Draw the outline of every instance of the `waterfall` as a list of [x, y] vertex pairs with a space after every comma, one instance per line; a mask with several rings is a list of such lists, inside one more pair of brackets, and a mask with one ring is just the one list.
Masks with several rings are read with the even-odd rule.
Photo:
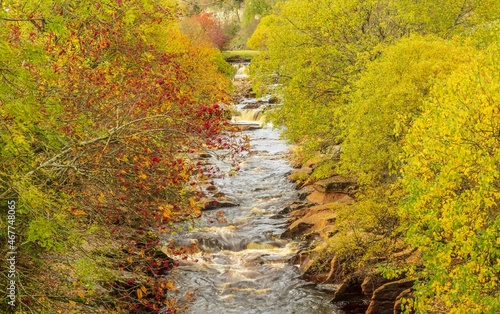
[[234, 63], [232, 64], [236, 71], [234, 78], [235, 79], [240, 79], [247, 78], [248, 76], [246, 72], [247, 69], [249, 64], [248, 62], [242, 62], [240, 63]]
[[235, 116], [232, 117], [232, 122], [235, 123], [254, 123], [262, 124], [265, 122], [265, 118], [263, 114], [265, 107], [258, 107], [260, 108], [252, 109], [240, 109]]

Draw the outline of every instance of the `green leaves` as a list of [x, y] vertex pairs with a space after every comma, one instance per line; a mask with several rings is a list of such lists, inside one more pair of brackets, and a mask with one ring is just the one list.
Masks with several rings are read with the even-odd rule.
[[[223, 108], [217, 104], [228, 101], [229, 80], [225, 77], [230, 66], [225, 64], [219, 52], [208, 45], [187, 37], [181, 32], [175, 19], [176, 5], [174, 1], [135, 0], [131, 1], [9, 1], [8, 11], [0, 7], [0, 51], [0, 123], [0, 199], [16, 199], [18, 206], [19, 255], [24, 257], [19, 267], [27, 279], [19, 299], [23, 300], [36, 290], [65, 299], [55, 287], [63, 287], [67, 284], [61, 276], [49, 283], [43, 279], [54, 259], [81, 260], [81, 240], [103, 240], [121, 248], [119, 260], [130, 249], [133, 255], [136, 241], [144, 229], [167, 230], [172, 221], [192, 219], [200, 214], [198, 207], [190, 202], [193, 188], [189, 181], [204, 180], [204, 172], [187, 158], [187, 152], [193, 153], [195, 148], [230, 144], [219, 138], [224, 126]], [[145, 304], [132, 304], [137, 300], [124, 298], [116, 301], [116, 308], [147, 306], [158, 308], [166, 296], [160, 291]], [[124, 266], [109, 256], [104, 256], [95, 267], [103, 267], [113, 272]], [[86, 278], [84, 260], [75, 268], [67, 267]], [[49, 309], [58, 308], [48, 296], [40, 306]], [[25, 305], [21, 302], [18, 310], [39, 310], [33, 304]], [[160, 209], [169, 205], [172, 210], [167, 218]], [[150, 250], [158, 243], [149, 241], [141, 244]], [[88, 234], [87, 229], [97, 230], [95, 237]], [[151, 286], [159, 286], [156, 279], [152, 277]], [[100, 276], [87, 279], [108, 280]], [[35, 262], [44, 266], [34, 269]]]
[[414, 120], [420, 115], [422, 103], [428, 98], [431, 87], [442, 78], [447, 77], [455, 67], [469, 61], [472, 54], [471, 49], [454, 42], [444, 40], [433, 37], [413, 36], [407, 39], [403, 39], [379, 51], [381, 56], [374, 61], [367, 64], [366, 69], [361, 72], [359, 80], [354, 84], [355, 90], [343, 118], [345, 122], [342, 162], [342, 167], [345, 172], [357, 175], [361, 183], [369, 185], [377, 185], [393, 181], [399, 170], [398, 156], [401, 150], [401, 144], [407, 131], [411, 126]]
[[[500, 112], [498, 26], [500, 8], [494, 0], [468, 1], [457, 0], [399, 1], [374, 0], [314, 1], [290, 0], [276, 5], [270, 16], [264, 18], [248, 44], [263, 51], [252, 63], [250, 70], [257, 90], [266, 93], [270, 84], [284, 101], [270, 116], [274, 123], [286, 125], [285, 136], [291, 141], [300, 143], [306, 152], [329, 152], [329, 147], [341, 143], [340, 162], [327, 163], [329, 172], [339, 171], [357, 178], [360, 186], [356, 201], [343, 225], [339, 224], [339, 232], [323, 246], [322, 252], [346, 256], [339, 243], [357, 243], [348, 260], [361, 265], [372, 257], [391, 257], [391, 249], [397, 250], [401, 239], [418, 253], [410, 263], [394, 257], [395, 267], [384, 270], [389, 277], [405, 274], [416, 279], [415, 300], [406, 306], [409, 312], [412, 306], [417, 312], [476, 313], [495, 313], [499, 311], [498, 292], [499, 263], [500, 153]], [[366, 244], [356, 238], [356, 232], [374, 240]]]

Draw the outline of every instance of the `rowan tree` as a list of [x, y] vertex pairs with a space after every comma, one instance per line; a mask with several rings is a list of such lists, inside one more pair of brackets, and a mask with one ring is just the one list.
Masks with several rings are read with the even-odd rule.
[[[30, 308], [56, 308], [61, 299], [69, 299], [85, 308], [85, 300], [93, 295], [94, 300], [112, 298], [100, 306], [128, 310], [157, 310], [167, 303], [174, 306], [166, 292], [172, 286], [159, 276], [171, 268], [171, 261], [157, 252], [158, 239], [149, 231], [161, 228], [168, 232], [170, 222], [192, 219], [200, 215], [195, 185], [211, 176], [189, 157], [200, 148], [224, 148], [237, 150], [241, 148], [232, 135], [223, 133], [227, 119], [220, 103], [229, 101], [227, 69], [219, 52], [182, 34], [178, 29], [178, 7], [167, 1], [104, 1], [54, 1], [41, 4], [10, 1], [0, 13], [1, 63], [2, 82], [0, 99], [1, 129], [0, 193], [2, 200], [16, 199], [18, 206], [19, 277], [25, 289], [18, 292], [19, 310]], [[82, 297], [75, 296], [75, 289], [64, 289], [67, 277], [48, 274], [53, 265], [69, 269], [86, 290]], [[90, 259], [81, 256], [82, 245], [96, 238], [110, 249]], [[97, 282], [119, 296], [94, 296]], [[118, 274], [124, 271], [139, 273], [134, 280], [123, 281]], [[48, 291], [45, 296], [34, 298], [38, 291]], [[3, 223], [1, 237], [6, 237]], [[62, 262], [64, 255], [70, 264]]]

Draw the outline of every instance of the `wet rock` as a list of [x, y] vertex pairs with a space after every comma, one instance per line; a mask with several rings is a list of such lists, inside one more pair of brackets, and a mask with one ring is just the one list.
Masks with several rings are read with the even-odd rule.
[[257, 109], [263, 105], [263, 104], [267, 104], [267, 102], [261, 101], [256, 101], [258, 102], [250, 103], [246, 105], [241, 108], [242, 110], [247, 109]]
[[220, 201], [228, 200], [228, 199], [225, 195], [224, 193], [220, 192], [216, 192], [215, 194], [214, 192], [214, 197], [218, 198], [219, 202]]
[[309, 202], [299, 201], [294, 201], [291, 203], [278, 213], [279, 214], [288, 214], [292, 212], [293, 211], [309, 208], [313, 206], [313, 204]]
[[263, 127], [260, 124], [252, 123], [245, 124], [241, 123], [233, 124], [233, 126], [239, 131], [244, 131], [260, 129]]
[[292, 225], [282, 234], [282, 236], [287, 237], [296, 237], [300, 235], [304, 235], [314, 224], [308, 223], [301, 221], [297, 222], [297, 221], [293, 223], [293, 228]]
[[322, 284], [318, 284], [316, 287], [318, 290], [328, 292], [334, 294], [334, 292], [338, 290], [340, 285], [334, 284], [320, 283]]
[[206, 187], [206, 190], [213, 193], [217, 193], [218, 189], [215, 185], [210, 185]]
[[298, 252], [289, 260], [290, 264], [297, 265], [299, 268], [300, 274], [303, 276], [312, 265], [312, 261], [309, 256], [309, 254], [307, 250], [302, 250]]
[[363, 292], [361, 288], [361, 283], [360, 278], [349, 278], [344, 281], [334, 295], [332, 302], [350, 301], [355, 300], [365, 300], [367, 299]]
[[364, 314], [368, 306], [369, 299], [364, 296], [361, 289], [361, 285], [360, 278], [346, 278], [342, 283], [338, 289], [334, 294], [332, 301], [338, 308], [342, 310], [346, 313], [355, 314]]
[[401, 280], [395, 281], [384, 284], [375, 290], [372, 297], [368, 308], [365, 314], [393, 314], [396, 301], [399, 296], [405, 291], [409, 289], [413, 286], [414, 281], [410, 279], [403, 279]]
[[283, 219], [286, 217], [282, 214], [278, 214], [270, 216], [270, 219]]
[[304, 256], [306, 257], [302, 257], [300, 263], [299, 270], [301, 274], [305, 274], [310, 268], [313, 265], [314, 261], [307, 255]]
[[276, 104], [281, 102], [281, 101], [278, 97], [274, 96], [270, 97], [270, 98], [268, 102], [271, 104]]
[[259, 188], [255, 188], [252, 190], [256, 192], [261, 191], [266, 191], [267, 189], [268, 188], [264, 188], [258, 187]]
[[214, 195], [215, 197], [204, 197], [200, 199], [200, 203], [201, 201], [203, 205], [202, 210], [211, 210], [219, 208], [239, 206], [239, 204], [233, 200], [230, 199], [226, 197], [219, 197], [215, 196], [220, 193], [218, 193]]

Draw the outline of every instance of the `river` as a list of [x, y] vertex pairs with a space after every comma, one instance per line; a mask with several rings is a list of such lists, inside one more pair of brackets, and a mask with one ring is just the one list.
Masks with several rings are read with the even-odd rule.
[[[300, 314], [343, 313], [330, 303], [333, 294], [316, 290], [315, 285], [302, 280], [297, 266], [289, 263], [302, 244], [291, 240], [279, 238], [287, 226], [287, 218], [278, 213], [291, 201], [298, 197], [292, 183], [286, 179], [286, 174], [292, 169], [286, 159], [289, 152], [287, 144], [279, 138], [279, 132], [268, 125], [260, 129], [244, 131], [250, 138], [251, 149], [240, 165], [241, 169], [234, 175], [216, 179], [215, 184], [226, 196], [236, 201], [240, 206], [227, 207], [203, 212], [203, 216], [194, 228], [171, 236], [171, 240], [187, 246], [196, 244], [202, 251], [188, 254], [178, 258], [179, 267], [173, 273], [179, 291], [191, 290], [195, 298], [186, 303], [189, 307], [188, 313], [204, 314], [211, 313], [285, 314], [294, 313]], [[209, 161], [224, 170], [229, 169], [227, 164], [212, 157]]]

